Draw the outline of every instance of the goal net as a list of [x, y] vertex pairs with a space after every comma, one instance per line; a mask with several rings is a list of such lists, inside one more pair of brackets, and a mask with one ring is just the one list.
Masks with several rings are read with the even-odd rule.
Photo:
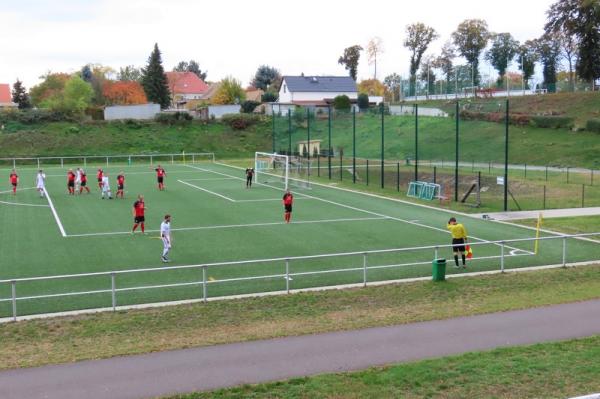
[[266, 184], [275, 184], [278, 186], [282, 186], [284, 190], [288, 190], [289, 178], [289, 157], [286, 155], [280, 155], [275, 153], [255, 152], [255, 163], [254, 167], [255, 171], [255, 182]]

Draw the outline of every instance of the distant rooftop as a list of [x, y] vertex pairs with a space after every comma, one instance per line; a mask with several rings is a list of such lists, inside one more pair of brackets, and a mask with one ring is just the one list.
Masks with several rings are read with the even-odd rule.
[[283, 76], [283, 80], [286, 82], [288, 90], [291, 92], [356, 92], [357, 90], [356, 82], [350, 76]]

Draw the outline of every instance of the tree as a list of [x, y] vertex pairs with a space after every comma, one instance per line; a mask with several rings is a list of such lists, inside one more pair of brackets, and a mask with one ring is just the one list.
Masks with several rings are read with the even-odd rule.
[[554, 34], [550, 33], [546, 33], [537, 40], [537, 50], [543, 67], [544, 87], [550, 92], [556, 92], [556, 82], [557, 66], [560, 53], [560, 44]]
[[433, 61], [434, 66], [442, 71], [445, 76], [446, 80], [446, 91], [447, 93], [450, 86], [450, 81], [452, 76], [454, 72], [454, 66], [453, 62], [456, 57], [455, 49], [452, 43], [448, 41], [444, 45], [441, 50], [441, 54]]
[[435, 66], [435, 61], [436, 57], [430, 55], [424, 59], [422, 64], [419, 79], [427, 82], [427, 88], [426, 95], [433, 94], [435, 89], [435, 85], [436, 77], [435, 73], [433, 69]]
[[518, 54], [518, 62], [519, 68], [522, 72], [526, 87], [529, 88], [529, 79], [534, 75], [535, 69], [535, 63], [539, 60], [539, 56], [537, 52], [537, 46], [536, 41], [530, 40], [526, 40], [524, 44], [519, 47]]
[[475, 86], [479, 85], [480, 80], [478, 68], [480, 54], [486, 46], [490, 35], [487, 23], [483, 20], [475, 19], [467, 20], [460, 23], [456, 31], [452, 33], [453, 41], [458, 51], [467, 61], [471, 67], [472, 75], [472, 84]]
[[66, 83], [69, 79], [70, 75], [63, 73], [55, 73], [49, 72], [39, 78], [44, 80], [43, 82], [31, 88], [30, 91], [31, 103], [35, 106], [42, 106], [42, 103], [50, 98], [58, 96], [62, 94]]
[[562, 31], [566, 35], [576, 36], [578, 43], [578, 58], [576, 68], [578, 75], [583, 79], [590, 81], [592, 90], [594, 89], [594, 83], [596, 79], [600, 78], [600, 2], [597, 0], [559, 0], [551, 6], [547, 13], [548, 19], [545, 29], [547, 34], [552, 33], [556, 33]]
[[344, 49], [344, 54], [338, 58], [338, 64], [344, 65], [345, 69], [349, 71], [349, 74], [355, 82], [357, 79], [357, 72], [360, 56], [360, 52], [364, 49], [359, 45], [355, 45]]
[[90, 106], [94, 92], [90, 84], [84, 81], [79, 75], [75, 74], [68, 79], [65, 84], [63, 92], [57, 93], [41, 102], [41, 105], [54, 111], [58, 111], [71, 114], [81, 114], [84, 110]]
[[439, 37], [439, 36], [434, 29], [421, 22], [406, 26], [407, 39], [404, 42], [404, 46], [408, 48], [411, 52], [410, 65], [410, 84], [409, 95], [415, 95], [416, 78], [416, 74], [420, 66], [422, 57], [425, 52], [431, 43]]
[[370, 108], [369, 107], [369, 99], [368, 95], [364, 93], [360, 93], [357, 98], [357, 104], [360, 110], [361, 109], [362, 110]]
[[117, 80], [122, 81], [133, 81], [140, 82], [142, 75], [141, 70], [132, 65], [129, 65], [124, 68], [120, 68], [117, 74]]
[[370, 64], [374, 64], [374, 79], [377, 80], [377, 59], [378, 55], [384, 53], [382, 39], [378, 37], [374, 37], [368, 42], [366, 51], [368, 56], [369, 62]]
[[238, 104], [245, 100], [245, 92], [242, 87], [240, 81], [232, 77], [227, 77], [220, 81], [220, 85], [215, 94], [212, 101], [215, 104]]
[[154, 48], [150, 56], [149, 55], [147, 66], [142, 71], [142, 86], [148, 100], [155, 103], [159, 104], [163, 109], [168, 107], [170, 103], [170, 95], [167, 78], [162, 65], [161, 53], [156, 42]]
[[87, 65], [83, 66], [80, 72], [80, 75], [82, 79], [86, 82], [91, 83], [93, 75], [92, 72], [91, 68], [89, 64], [85, 64]]
[[192, 72], [198, 76], [201, 80], [205, 81], [207, 76], [207, 71], [203, 72], [201, 70], [198, 62], [194, 60], [190, 60], [189, 62], [183, 61], [179, 62], [173, 69], [173, 71], [178, 72]]
[[342, 111], [346, 111], [350, 110], [351, 106], [351, 102], [349, 97], [345, 95], [340, 95], [335, 97], [333, 101], [333, 105], [334, 109]]
[[401, 78], [397, 73], [393, 73], [385, 77], [383, 83], [387, 90], [388, 91], [392, 94], [392, 101], [394, 101], [396, 93], [398, 93], [398, 100], [400, 100], [400, 93], [399, 91], [401, 83]]
[[21, 81], [17, 79], [13, 86], [12, 101], [17, 104], [19, 109], [26, 109], [31, 108], [31, 102], [26, 90]]
[[274, 92], [278, 92], [279, 88], [275, 89], [274, 85], [281, 81], [281, 76], [280, 72], [276, 68], [266, 65], [262, 65], [258, 67], [258, 68], [251, 82], [251, 85], [257, 88], [265, 91], [270, 90]]
[[383, 96], [385, 93], [385, 87], [379, 80], [375, 79], [368, 79], [360, 82], [358, 86], [358, 92], [373, 96]]
[[490, 35], [492, 43], [491, 47], [486, 54], [485, 57], [498, 72], [499, 76], [497, 83], [499, 87], [502, 85], [509, 63], [510, 64], [517, 53], [519, 48], [519, 42], [513, 38], [510, 33], [499, 33]]
[[106, 81], [103, 87], [103, 94], [106, 100], [109, 105], [126, 105], [143, 104], [147, 103], [147, 99], [143, 89], [140, 83], [135, 81]]
[[578, 48], [579, 44], [576, 36], [574, 36], [563, 31], [557, 32], [557, 34], [561, 47], [562, 57], [567, 61], [568, 65], [568, 73], [569, 91], [574, 91], [574, 64], [578, 54]]
[[111, 67], [100, 64], [85, 64], [79, 73], [79, 76], [86, 82], [90, 84], [94, 92], [92, 100], [92, 104], [99, 106], [105, 105], [106, 101], [103, 92], [103, 87], [105, 83], [109, 78], [110, 75], [114, 74], [114, 71]]

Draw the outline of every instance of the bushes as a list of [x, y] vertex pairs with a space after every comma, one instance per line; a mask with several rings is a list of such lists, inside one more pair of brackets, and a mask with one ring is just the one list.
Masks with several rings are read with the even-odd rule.
[[600, 119], [591, 119], [587, 121], [586, 126], [586, 130], [593, 132], [600, 133]]
[[257, 106], [261, 104], [260, 103], [255, 101], [248, 100], [241, 102], [241, 112], [244, 113], [252, 113]]
[[159, 123], [172, 125], [173, 124], [187, 124], [192, 121], [193, 117], [187, 112], [183, 112], [177, 111], [178, 112], [166, 113], [167, 112], [160, 113], [155, 116], [155, 121]]
[[335, 110], [350, 110], [351, 106], [351, 103], [349, 97], [345, 95], [339, 95], [334, 98], [333, 102], [333, 106]]
[[252, 114], [226, 114], [221, 117], [222, 122], [228, 125], [232, 128], [236, 130], [242, 130], [247, 128], [257, 123], [261, 120], [261, 116]]
[[271, 92], [264, 92], [266, 93], [262, 94], [261, 99], [262, 102], [276, 102], [278, 97], [279, 96], [275, 93]]
[[357, 102], [358, 107], [362, 110], [369, 108], [369, 98], [367, 94], [362, 93], [358, 95]]
[[530, 122], [531, 125], [535, 127], [546, 128], [556, 128], [554, 129], [563, 128], [572, 128], [574, 125], [574, 120], [572, 117], [560, 116], [532, 116]]
[[6, 123], [12, 121], [24, 124], [34, 124], [44, 122], [53, 122], [64, 121], [79, 122], [81, 118], [66, 114], [64, 112], [45, 110], [47, 109], [38, 109], [36, 110], [14, 110], [0, 111], [0, 123]]

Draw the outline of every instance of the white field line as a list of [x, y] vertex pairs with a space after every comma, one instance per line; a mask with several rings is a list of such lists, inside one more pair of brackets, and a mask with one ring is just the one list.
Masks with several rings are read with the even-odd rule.
[[4, 204], [14, 206], [20, 206], [39, 207], [49, 207], [49, 205], [42, 204], [38, 204], [20, 203], [4, 201], [0, 201], [0, 204]]
[[[17, 192], [27, 190], [36, 189], [36, 187], [28, 187], [24, 188], [17, 188]], [[8, 194], [13, 192], [12, 189], [10, 190], [4, 191], [0, 191], [0, 194]]]
[[62, 237], [67, 237], [67, 235], [60, 219], [57, 213], [50, 196], [46, 188], [44, 188], [44, 192], [47, 199], [52, 212], [58, 226], [61, 233]]
[[231, 198], [218, 193], [212, 191], [187, 182], [180, 180], [176, 180], [179, 182], [190, 187], [200, 190], [219, 197], [231, 202], [235, 202], [235, 200]]
[[[449, 232], [445, 229], [440, 228], [395, 217], [367, 210], [325, 199], [306, 194], [301, 194], [307, 197], [338, 206], [360, 212], [365, 213], [384, 218], [390, 219], [409, 224], [438, 231], [449, 234]], [[506, 245], [504, 246], [510, 249], [519, 250], [533, 254], [533, 252]], [[489, 240], [484, 239], [473, 236], [469, 237], [484, 243], [489, 242]], [[272, 188], [279, 190], [277, 187], [262, 183], [257, 183], [257, 184]], [[228, 175], [220, 172], [214, 172], [224, 176], [235, 177], [235, 176]], [[498, 243], [494, 243], [493, 245], [502, 246]], [[196, 168], [194, 166], [188, 165], [188, 167]], [[211, 171], [206, 169], [201, 169], [205, 171]], [[225, 163], [220, 165], [228, 166]], [[241, 178], [237, 177], [239, 179], [244, 180]]]
[[226, 178], [227, 177], [223, 177], [221, 178], [197, 178], [187, 179], [184, 181], [223, 181], [230, 180], [234, 180], [236, 179], [232, 177]]
[[[530, 230], [536, 231], [537, 229], [534, 227], [523, 225], [516, 224], [511, 222], [498, 220], [493, 220], [493, 222], [504, 224], [512, 226], [524, 228]], [[557, 236], [564, 236], [568, 234], [542, 228], [540, 228], [540, 231], [549, 234]], [[572, 237], [572, 238], [584, 241], [592, 242], [593, 243], [600, 244], [600, 240], [595, 240], [591, 238], [587, 237]]]
[[[146, 172], [124, 172], [125, 177], [132, 175], [157, 174], [156, 173], [155, 171], [148, 171]], [[170, 172], [174, 174], [185, 173], [195, 173], [187, 170], [174, 170], [176, 171], [172, 171]], [[46, 177], [62, 177], [66, 178], [66, 174], [47, 174]], [[90, 175], [88, 173], [88, 181], [92, 180], [91, 179]], [[113, 170], [120, 169], [118, 168], [114, 168], [108, 167]], [[93, 177], [95, 178], [95, 172]], [[114, 170], [113, 173], [115, 173]]]
[[[170, 229], [173, 231], [184, 231], [209, 230], [239, 228], [246, 228], [267, 226], [280, 225], [285, 225], [285, 222], [281, 221], [282, 222], [271, 222], [247, 224], [221, 225], [192, 227], [174, 228]], [[364, 217], [362, 218], [351, 218], [329, 219], [317, 220], [295, 221], [290, 224], [315, 224], [324, 223], [347, 222], [361, 221], [378, 220], [388, 219], [384, 217]], [[131, 235], [131, 231], [121, 231], [119, 232], [104, 232], [94, 233], [72, 234], [67, 235], [66, 237], [82, 237], [99, 236], [122, 235]], [[151, 233], [160, 231], [157, 229], [147, 230], [145, 231]]]

